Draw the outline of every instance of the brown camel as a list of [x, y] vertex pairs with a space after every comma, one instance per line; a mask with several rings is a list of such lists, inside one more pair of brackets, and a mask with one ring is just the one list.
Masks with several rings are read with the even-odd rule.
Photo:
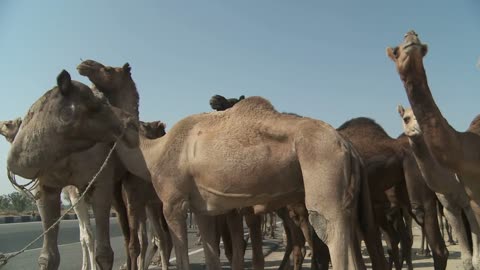
[[[87, 200], [79, 200], [80, 195], [79, 194], [78, 189], [73, 186], [67, 186], [61, 191], [67, 195], [72, 204], [75, 204], [74, 210], [77, 216], [79, 224], [80, 242], [82, 249], [82, 270], [86, 270], [89, 269], [94, 270], [96, 269], [95, 256], [93, 232], [90, 222], [89, 210], [90, 204], [85, 201]], [[9, 143], [13, 142], [22, 122], [21, 118], [17, 118], [13, 120], [0, 121], [0, 135], [4, 136]], [[38, 194], [34, 195], [38, 197]]]
[[[171, 243], [170, 236], [166, 229], [167, 225], [162, 225], [164, 219], [162, 211], [162, 204], [155, 193], [151, 182], [143, 180], [127, 172], [115, 190], [116, 201], [121, 201], [122, 198], [128, 209], [118, 209], [120, 223], [124, 233], [125, 243], [127, 250], [127, 269], [143, 269], [149, 265], [149, 262], [145, 262], [145, 258], [148, 245], [146, 233], [146, 217], [148, 215], [156, 236], [161, 240], [160, 252], [162, 260], [162, 267], [167, 268], [172, 247]], [[131, 75], [131, 66], [127, 63], [120, 67], [116, 67], [106, 66], [93, 60], [86, 60], [78, 65], [77, 69], [81, 75], [88, 77], [90, 81], [94, 84], [94, 88], [104, 93], [112, 105], [124, 110], [132, 114], [138, 119], [139, 111], [138, 113], [139, 96], [134, 82]], [[150, 139], [155, 139], [165, 135], [165, 125], [158, 121], [148, 123], [140, 122], [139, 131], [144, 136]], [[125, 211], [128, 218], [124, 217]], [[153, 256], [149, 255], [148, 260]], [[125, 231], [129, 227], [129, 232]], [[117, 206], [122, 203], [116, 203]]]
[[[164, 205], [164, 214], [172, 234], [179, 269], [189, 269], [189, 261], [187, 251], [186, 212], [189, 207], [195, 212], [204, 243], [207, 264], [210, 269], [219, 269], [218, 248], [214, 247], [215, 225], [212, 215], [224, 213], [232, 209], [277, 202], [286, 203], [304, 197], [310, 220], [316, 232], [329, 248], [334, 269], [349, 269], [354, 267], [356, 261], [353, 234], [356, 223], [357, 206], [364, 206], [358, 202], [361, 184], [360, 159], [354, 155], [350, 145], [330, 126], [320, 121], [308, 118], [299, 118], [278, 113], [268, 101], [258, 96], [243, 100], [230, 110], [186, 117], [174, 126], [168, 134], [155, 140], [148, 139], [129, 127], [116, 150], [128, 170], [143, 179], [151, 180]], [[33, 105], [12, 145], [8, 160], [8, 170], [27, 178], [35, 178], [59, 159], [92, 146], [97, 142], [114, 142], [127, 124], [121, 121], [114, 112], [114, 108], [98, 101], [88, 87], [71, 81], [64, 71], [58, 78], [58, 85]], [[99, 111], [92, 104], [102, 103]], [[63, 120], [51, 121], [59, 117]], [[136, 136], [137, 142], [131, 141]]]
[[[356, 118], [345, 123], [338, 128], [339, 132], [351, 141], [362, 157], [366, 167], [373, 203], [376, 207], [376, 217], [380, 225], [387, 233], [393, 242], [390, 246], [394, 248], [392, 255], [396, 256], [397, 251], [394, 243], [399, 241], [397, 234], [389, 224], [382, 207], [387, 201], [392, 206], [400, 206], [405, 213], [410, 208], [421, 210], [423, 220], [420, 225], [427, 227], [428, 239], [433, 254], [435, 269], [445, 269], [448, 256], [448, 252], [439, 230], [435, 200], [435, 194], [426, 187], [416, 166], [415, 161], [409, 150], [408, 140], [405, 138], [393, 139], [379, 125], [369, 118]], [[406, 252], [410, 252], [410, 243], [408, 231], [402, 231], [403, 246], [407, 248]], [[396, 188], [387, 193], [389, 200], [385, 200], [385, 192], [392, 187]], [[409, 265], [410, 258], [406, 257], [408, 263]], [[408, 200], [410, 200], [412, 206], [410, 206]], [[408, 197], [404, 196], [407, 195], [406, 188], [408, 192]]]
[[[422, 174], [423, 178], [429, 187], [437, 193], [437, 197], [444, 208], [444, 212], [447, 219], [453, 227], [453, 229], [459, 240], [460, 247], [463, 264], [464, 269], [473, 269], [472, 260], [472, 254], [465, 228], [462, 216], [462, 210], [468, 220], [470, 228], [473, 233], [479, 233], [479, 227], [472, 209], [470, 206], [470, 200], [462, 184], [456, 180], [454, 173], [439, 165], [431, 155], [425, 142], [420, 128], [411, 108], [404, 109], [402, 106], [398, 106], [398, 111], [401, 117], [405, 134], [408, 136], [412, 151]], [[473, 250], [477, 250], [476, 246]]]
[[[25, 178], [33, 179], [37, 178], [39, 182], [39, 199], [37, 203], [44, 228], [49, 228], [60, 215], [60, 193], [63, 187], [74, 184], [80, 191], [84, 189], [103, 163], [108, 153], [111, 143], [125, 133], [121, 140], [133, 146], [137, 143], [132, 135], [138, 133], [136, 129], [132, 134], [130, 130], [137, 125], [131, 117], [119, 110], [110, 106], [102, 93], [93, 90], [78, 81], [72, 81], [69, 72], [63, 71], [57, 76], [57, 86], [47, 92], [33, 104], [24, 118], [21, 127], [12, 144], [8, 157], [8, 170]], [[110, 245], [109, 228], [109, 220], [111, 204], [112, 185], [115, 178], [115, 162], [111, 159], [97, 177], [97, 181], [90, 195], [96, 221], [96, 261], [98, 269], [111, 269], [113, 261], [113, 253]], [[57, 244], [58, 226], [45, 235], [41, 254], [38, 261], [41, 269], [57, 269], [60, 262]], [[54, 138], [53, 142], [46, 138]]]
[[[397, 70], [403, 83], [411, 106], [426, 144], [431, 155], [439, 165], [455, 173], [458, 179], [464, 186], [467, 193], [471, 200], [471, 205], [476, 215], [477, 223], [480, 219], [477, 214], [480, 207], [480, 185], [478, 180], [480, 176], [480, 155], [478, 149], [480, 149], [480, 139], [479, 116], [475, 118], [466, 132], [460, 132], [454, 129], [442, 115], [434, 100], [428, 84], [422, 58], [427, 54], [428, 49], [427, 45], [422, 44], [417, 34], [412, 30], [405, 34], [403, 42], [395, 48], [387, 48], [387, 55], [394, 61]], [[480, 269], [479, 255], [474, 252], [472, 260], [475, 269]], [[473, 245], [478, 245], [478, 235], [474, 234]]]

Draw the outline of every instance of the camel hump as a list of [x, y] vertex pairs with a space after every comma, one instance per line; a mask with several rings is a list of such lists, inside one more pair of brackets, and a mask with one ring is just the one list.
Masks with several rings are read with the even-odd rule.
[[277, 112], [272, 104], [266, 99], [262, 97], [258, 96], [253, 96], [244, 99], [239, 102], [234, 106], [231, 109], [232, 113], [233, 112], [239, 113], [237, 112], [246, 113], [259, 113], [272, 112], [276, 113]]
[[468, 131], [478, 134], [480, 134], [480, 115], [477, 115], [472, 121], [468, 129]]

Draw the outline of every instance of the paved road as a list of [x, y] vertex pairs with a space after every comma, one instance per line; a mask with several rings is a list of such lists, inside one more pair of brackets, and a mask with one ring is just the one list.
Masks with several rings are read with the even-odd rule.
[[[75, 220], [62, 221], [60, 225], [59, 242], [59, 247], [61, 258], [60, 269], [81, 269], [82, 254], [79, 242], [79, 237], [78, 222]], [[0, 252], [4, 253], [19, 250], [36, 237], [42, 232], [42, 226], [40, 222], [33, 222], [29, 223], [5, 224], [0, 224]], [[37, 269], [37, 259], [39, 255], [42, 244], [42, 240], [39, 241], [22, 254], [12, 259], [2, 270], [26, 270]], [[113, 269], [118, 269], [126, 260], [122, 234], [116, 218], [110, 218], [111, 243], [115, 255]], [[193, 270], [203, 270], [204, 258], [203, 251], [200, 246], [195, 245], [196, 239], [196, 232], [193, 230], [189, 230], [188, 238], [190, 259]], [[279, 239], [265, 240], [264, 253], [267, 254], [278, 247], [279, 243]], [[250, 248], [248, 248], [246, 256], [246, 267], [251, 261], [251, 257]], [[175, 264], [174, 254], [172, 254], [172, 263]], [[226, 259], [222, 255], [222, 261], [226, 264]], [[94, 225], [94, 219], [91, 224]]]

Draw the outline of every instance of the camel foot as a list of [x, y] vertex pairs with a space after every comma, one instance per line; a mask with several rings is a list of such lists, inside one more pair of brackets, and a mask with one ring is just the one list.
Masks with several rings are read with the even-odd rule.
[[42, 252], [38, 259], [39, 269], [44, 270], [58, 269], [59, 268], [60, 260], [59, 254], [52, 253]]
[[449, 245], [457, 245], [457, 242], [453, 240], [448, 240]]
[[472, 259], [470, 258], [468, 259], [464, 259], [462, 262], [463, 268], [461, 269], [468, 270], [474, 270], [475, 268], [473, 266]]

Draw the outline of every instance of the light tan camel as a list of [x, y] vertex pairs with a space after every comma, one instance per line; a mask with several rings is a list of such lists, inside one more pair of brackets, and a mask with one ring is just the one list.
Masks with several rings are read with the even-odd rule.
[[[300, 268], [305, 254], [303, 251], [306, 239], [309, 243], [310, 248], [316, 247], [313, 253], [312, 264], [312, 269], [327, 267], [330, 259], [328, 249], [321, 241], [316, 241], [318, 237], [314, 234], [308, 219], [308, 214], [303, 202], [299, 203], [287, 205], [289, 215], [285, 214], [285, 209], [279, 209], [280, 212], [277, 212], [284, 222], [285, 229], [287, 233], [287, 243], [285, 255], [282, 261], [280, 268], [285, 267], [292, 250], [294, 253], [294, 264], [295, 268]], [[226, 99], [224, 96], [216, 95], [210, 99], [210, 104], [212, 108], [218, 111], [223, 111], [230, 108], [243, 99], [245, 99], [243, 95], [238, 99], [234, 98]], [[377, 226], [372, 224], [369, 228], [368, 234], [365, 234], [370, 241], [375, 243], [378, 232]], [[382, 262], [375, 252], [371, 258], [375, 263], [377, 265], [381, 265]], [[274, 209], [268, 209], [268, 206], [255, 206], [254, 209], [259, 209], [263, 212]], [[296, 233], [301, 233], [302, 231], [305, 239], [299, 238], [302, 237], [294, 234]], [[292, 218], [296, 221], [294, 222], [288, 219]], [[301, 117], [294, 114], [288, 114], [291, 115]], [[297, 226], [299, 226], [301, 231], [298, 230]], [[370, 242], [367, 240], [367, 247]], [[368, 189], [367, 184], [364, 189]], [[383, 259], [383, 250], [381, 256]], [[368, 213], [364, 213], [365, 217]]]
[[[89, 210], [90, 204], [83, 200], [79, 201], [79, 196], [78, 189], [73, 186], [67, 186], [62, 190], [68, 197], [71, 203], [75, 205], [74, 210], [77, 216], [79, 224], [79, 231], [80, 237], [79, 237], [82, 250], [82, 270], [86, 270], [89, 269], [94, 270], [96, 269], [93, 231], [90, 222]], [[4, 136], [9, 143], [13, 142], [22, 122], [21, 118], [17, 118], [13, 120], [0, 121], [0, 135]]]
[[[432, 94], [429, 88], [423, 62], [423, 58], [427, 53], [428, 49], [427, 45], [422, 44], [417, 34], [413, 30], [405, 34], [403, 42], [397, 47], [393, 48], [387, 48], [387, 55], [394, 61], [397, 70], [403, 83], [411, 106], [423, 135], [426, 144], [433, 158], [437, 161], [439, 165], [446, 168], [455, 174], [464, 187], [471, 200], [471, 205], [475, 213], [480, 213], [480, 203], [480, 183], [478, 180], [480, 177], [480, 151], [480, 139], [479, 116], [476, 117], [466, 132], [459, 132], [452, 128], [448, 122], [442, 115], [432, 96]], [[474, 250], [473, 259], [473, 264], [476, 269], [480, 269], [480, 261]], [[474, 237], [474, 242], [479, 242], [478, 237]], [[480, 217], [476, 215], [477, 222], [480, 221]]]
[[[431, 155], [425, 142], [420, 128], [411, 108], [404, 109], [402, 106], [398, 106], [398, 111], [402, 119], [402, 123], [405, 134], [408, 136], [412, 151], [425, 181], [430, 188], [435, 191], [440, 202], [443, 206], [445, 215], [450, 224], [453, 226], [453, 230], [458, 237], [464, 269], [473, 269], [472, 260], [472, 253], [470, 249], [465, 229], [465, 225], [462, 218], [462, 210], [468, 220], [471, 231], [476, 235], [479, 231], [479, 227], [474, 214], [470, 205], [470, 200], [462, 184], [457, 181], [454, 173], [439, 165]], [[473, 248], [478, 251], [478, 246]]]
[[[148, 215], [156, 236], [160, 239], [160, 252], [162, 260], [162, 267], [167, 268], [172, 247], [170, 237], [166, 229], [167, 225], [161, 225], [164, 219], [162, 211], [162, 204], [154, 191], [151, 181], [145, 181], [127, 172], [120, 183], [122, 188], [116, 188], [113, 195], [117, 198], [121, 197], [127, 206], [126, 213], [128, 218], [123, 217], [125, 211], [119, 210], [119, 218], [124, 234], [127, 253], [127, 269], [143, 269], [149, 266], [149, 261], [145, 263], [145, 258], [148, 245], [146, 233], [146, 217]], [[130, 65], [127, 63], [120, 67], [116, 67], [106, 66], [93, 60], [85, 60], [76, 67], [80, 74], [86, 76], [94, 84], [94, 88], [105, 94], [105, 95], [112, 105], [128, 112], [138, 119], [139, 115], [138, 106], [139, 102], [139, 98], [135, 83], [132, 78]], [[155, 139], [165, 134], [165, 125], [158, 121], [148, 123], [140, 122], [140, 133], [150, 139]], [[152, 256], [150, 254], [146, 260], [150, 260]], [[129, 232], [125, 231], [128, 226]]]
[[[69, 72], [63, 71], [57, 76], [57, 86], [47, 92], [33, 104], [24, 118], [20, 129], [9, 152], [7, 163], [8, 169], [13, 173], [29, 179], [37, 178], [39, 182], [39, 199], [37, 203], [44, 228], [48, 228], [60, 217], [60, 194], [63, 187], [70, 185], [76, 186], [80, 191], [84, 189], [103, 163], [113, 142], [123, 134], [122, 141], [134, 147], [138, 141], [131, 135], [137, 134], [135, 121], [122, 111], [110, 106], [102, 93], [93, 90], [78, 81], [72, 81]], [[90, 195], [96, 221], [96, 261], [98, 269], [111, 269], [113, 261], [113, 252], [110, 245], [109, 228], [109, 220], [112, 197], [112, 185], [115, 178], [115, 160], [110, 160], [100, 174]], [[60, 259], [57, 243], [58, 226], [45, 235], [41, 254], [38, 261], [41, 269], [58, 269]], [[130, 133], [131, 128], [136, 131]]]

